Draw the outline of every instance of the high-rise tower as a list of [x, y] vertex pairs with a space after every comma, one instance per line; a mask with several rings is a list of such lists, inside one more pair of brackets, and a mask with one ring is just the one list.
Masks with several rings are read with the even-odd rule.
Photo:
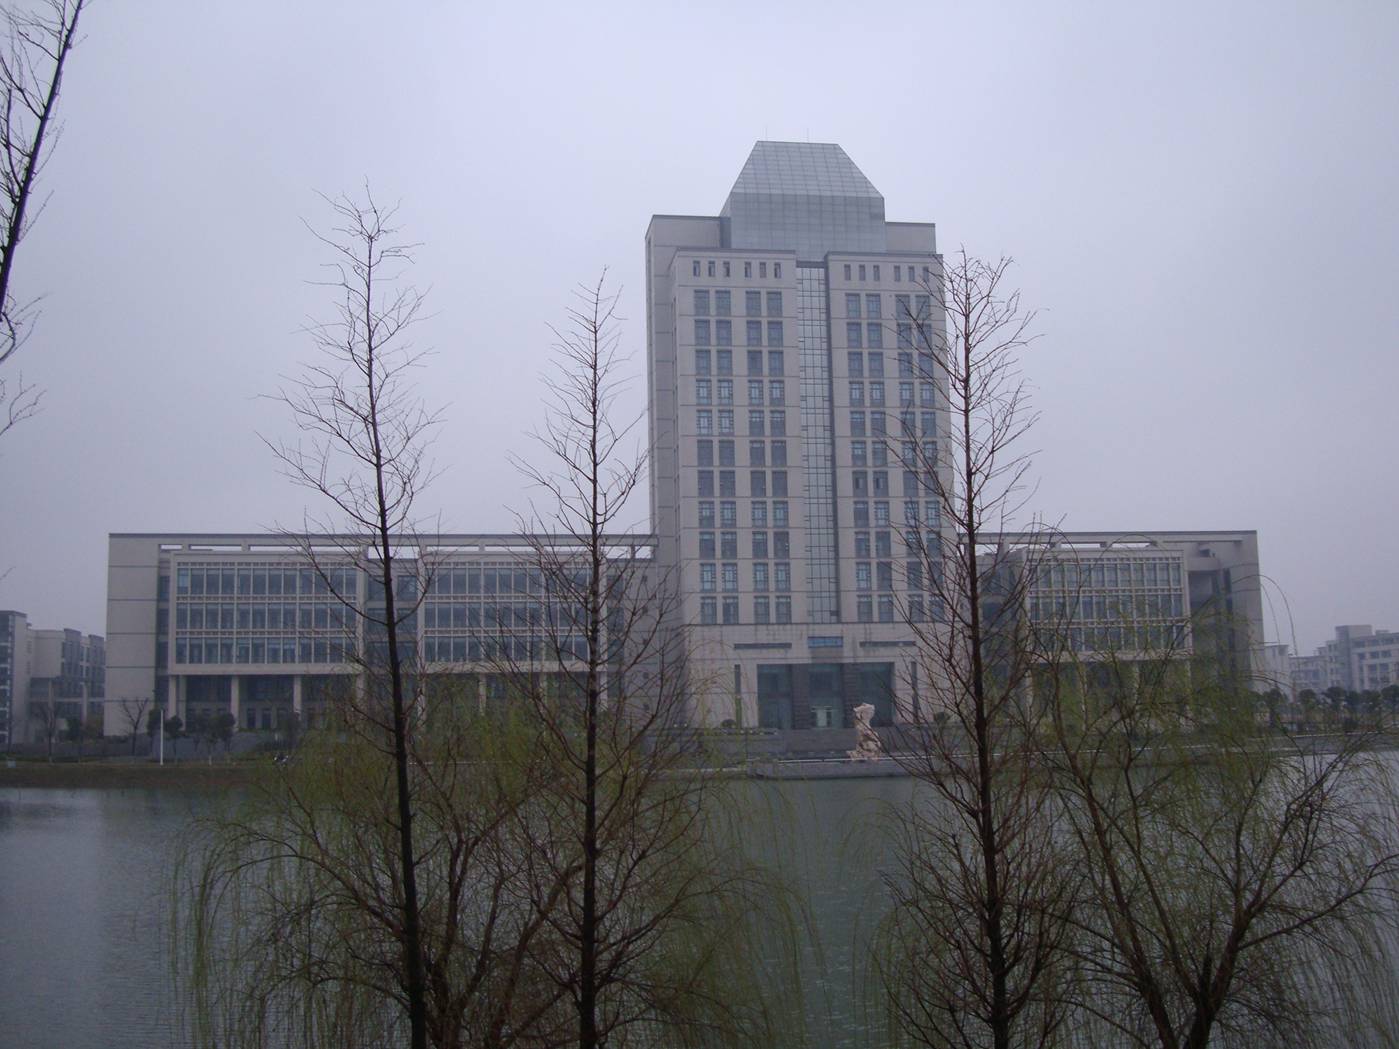
[[883, 196], [835, 144], [758, 142], [717, 216], [653, 216], [646, 239], [652, 514], [660, 560], [678, 579], [699, 715], [708, 721], [793, 727], [848, 726], [854, 705], [873, 702], [878, 722], [890, 720], [896, 691], [918, 687], [906, 619], [929, 614], [907, 530], [941, 531], [935, 501], [916, 471], [902, 469], [935, 443], [945, 424], [945, 400], [936, 383], [928, 343], [939, 344], [931, 302], [940, 269], [933, 224], [886, 222]]

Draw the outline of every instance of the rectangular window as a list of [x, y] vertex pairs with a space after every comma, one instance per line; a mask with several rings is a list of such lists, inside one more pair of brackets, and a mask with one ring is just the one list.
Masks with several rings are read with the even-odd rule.
[[697, 454], [697, 465], [701, 467], [712, 467], [714, 458], [713, 455], [713, 442], [710, 440], [700, 440], [696, 442]]
[[731, 379], [719, 379], [716, 386], [717, 392], [717, 403], [721, 405], [733, 405], [733, 383]]
[[870, 596], [860, 596], [857, 600], [857, 618], [859, 622], [866, 623], [873, 621], [873, 608]]
[[862, 348], [863, 340], [863, 329], [861, 324], [857, 322], [847, 322], [847, 345], [851, 348]]
[[899, 320], [913, 320], [913, 315], [911, 309], [911, 297], [907, 294], [897, 294], [895, 297], [895, 317]]
[[762, 470], [752, 470], [750, 473], [750, 497], [757, 499], [767, 498], [766, 472]]
[[870, 533], [867, 531], [857, 531], [853, 533], [854, 535], [854, 556], [857, 558], [869, 558], [871, 554]]
[[934, 385], [930, 383], [922, 383], [920, 386], [920, 406], [927, 408], [932, 408], [935, 403]]
[[[759, 501], [751, 503], [751, 523], [753, 528], [766, 528], [767, 524], [767, 503]], [[755, 533], [755, 544], [757, 536], [765, 533]]]
[[784, 501], [775, 501], [772, 506], [772, 521], [775, 526], [784, 527], [789, 524], [789, 512], [788, 503]]
[[846, 313], [849, 318], [861, 318], [861, 299], [859, 293], [847, 293], [845, 297], [846, 309]]
[[750, 379], [748, 383], [748, 400], [750, 404], [763, 405], [764, 386], [761, 379]]
[[724, 528], [737, 528], [737, 514], [735, 501], [720, 501], [720, 525]]
[[791, 587], [790, 563], [780, 562], [773, 565], [773, 583], [774, 589], [780, 592], [789, 592]]
[[714, 625], [717, 621], [717, 606], [715, 598], [711, 597], [706, 597], [701, 599], [700, 606], [700, 612], [701, 624], [706, 625]]
[[790, 532], [783, 530], [773, 532], [773, 556], [780, 559], [784, 559], [790, 557]]
[[710, 313], [710, 295], [708, 290], [695, 289], [693, 292], [694, 315], [698, 317], [707, 317]]
[[882, 353], [875, 352], [867, 353], [867, 367], [868, 377], [874, 379], [882, 379], [885, 373], [884, 368], [884, 358]]
[[781, 278], [782, 274], [782, 265], [780, 261], [773, 263], [773, 272], [775, 278]]
[[700, 260], [697, 259], [692, 261], [692, 274], [695, 278], [701, 276], [701, 265]]
[[771, 465], [778, 467], [785, 467], [787, 464], [787, 446], [785, 440], [775, 440], [771, 442]]
[[770, 411], [770, 433], [774, 436], [785, 436], [786, 431], [785, 426], [785, 411], [780, 409], [774, 409]]
[[695, 374], [702, 376], [708, 376], [711, 372], [711, 358], [710, 351], [706, 350], [695, 350]]
[[843, 264], [843, 277], [846, 282], [852, 281], [852, 268], [850, 264]]
[[885, 414], [881, 411], [872, 411], [869, 416], [870, 431], [870, 435], [874, 437], [882, 437], [886, 436], [886, 419]]
[[867, 346], [872, 349], [883, 349], [883, 326], [878, 322], [871, 322], [867, 324]]
[[724, 592], [734, 592], [738, 590], [738, 573], [737, 564], [733, 563], [725, 563], [722, 567], [722, 588]]
[[869, 402], [872, 407], [882, 407], [885, 402], [884, 394], [885, 390], [884, 385], [881, 381], [871, 381], [868, 386], [869, 398]]
[[710, 435], [713, 431], [713, 420], [712, 411], [703, 409], [696, 412], [697, 429], [697, 433], [701, 435]]
[[772, 473], [772, 493], [774, 497], [781, 498], [785, 498], [788, 494], [787, 472], [784, 470], [774, 470]]
[[[876, 293], [871, 293], [865, 295], [866, 318], [877, 318], [881, 317], [881, 304], [882, 296]], [[878, 277], [876, 273], [876, 281]]]
[[711, 501], [703, 501], [698, 504], [698, 523], [700, 528], [713, 528], [715, 525], [715, 516], [714, 503]]
[[785, 373], [783, 353], [781, 350], [770, 350], [768, 354], [768, 375], [781, 375]]
[[863, 264], [858, 264], [858, 279], [862, 282], [866, 280], [866, 266]]
[[863, 354], [859, 352], [847, 352], [847, 364], [849, 376], [853, 378], [863, 378], [864, 372], [864, 367]]
[[867, 472], [863, 470], [854, 470], [852, 473], [852, 494], [858, 496], [868, 496]]
[[849, 392], [849, 403], [853, 406], [864, 406], [864, 383], [860, 381], [853, 381], [848, 384]]
[[697, 481], [698, 495], [701, 497], [714, 497], [714, 474], [712, 470], [699, 470], [696, 475]]
[[696, 402], [701, 405], [708, 405], [712, 403], [712, 387], [710, 379], [696, 379]]
[[774, 321], [767, 321], [767, 340], [769, 346], [782, 346], [784, 343], [784, 334], [783, 321], [778, 320]]
[[767, 299], [767, 314], [771, 317], [780, 317], [783, 313], [783, 296], [781, 291], [769, 291], [766, 293]]
[[869, 562], [856, 562], [855, 569], [856, 589], [862, 591], [869, 591], [872, 587], [871, 567]]
[[765, 563], [754, 563], [752, 567], [753, 577], [753, 584], [752, 589], [756, 592], [763, 592], [767, 591], [769, 586], [768, 573], [768, 565]]
[[892, 623], [894, 620], [894, 610], [893, 597], [890, 595], [880, 595], [878, 598], [878, 618], [880, 623]]
[[775, 616], [777, 624], [790, 624], [792, 620], [791, 605], [791, 598], [778, 596], [775, 600]]
[[754, 598], [754, 622], [757, 624], [768, 624], [770, 621], [770, 605], [769, 598], [763, 596]]
[[751, 261], [744, 261], [744, 278], [752, 278], [752, 265]]
[[732, 346], [732, 322], [727, 320], [715, 320], [715, 344], [721, 347]]
[[748, 374], [760, 376], [763, 374], [763, 356], [761, 351], [757, 350], [750, 350], [747, 354], [747, 364]]
[[[714, 303], [715, 307], [715, 314], [720, 317], [727, 317], [731, 315], [731, 293], [727, 290], [716, 290]], [[729, 263], [725, 263], [725, 267], [726, 271]]]
[[762, 436], [764, 433], [764, 413], [761, 409], [749, 410], [748, 417], [748, 432], [750, 436]]
[[[731, 470], [721, 470], [719, 473], [719, 495], [722, 497], [736, 497], [736, 486], [735, 471]], [[713, 494], [703, 492], [700, 494]]]
[[[745, 291], [745, 315], [749, 317], [758, 317], [762, 315], [762, 292], [755, 290]], [[751, 268], [751, 264], [745, 263], [746, 270]]]
[[781, 380], [770, 380], [769, 385], [769, 400], [771, 404], [778, 405], [785, 404], [785, 383]]
[[874, 523], [876, 527], [888, 527], [890, 523], [890, 518], [889, 503], [886, 501], [876, 501], [874, 504]]
[[733, 359], [731, 350], [718, 350], [715, 355], [716, 373], [720, 376], [731, 376], [733, 372]]
[[707, 320], [696, 319], [694, 322], [694, 341], [697, 346], [709, 346], [711, 333], [710, 322]]
[[914, 384], [910, 381], [902, 381], [898, 383], [899, 399], [899, 406], [902, 408], [907, 408], [912, 406], [914, 398]]
[[751, 466], [766, 466], [765, 442], [761, 440], [753, 440], [749, 442], [750, 448], [749, 462]]
[[735, 625], [739, 623], [739, 609], [737, 597], [724, 597], [722, 601], [722, 616], [724, 625]]
[[[762, 346], [762, 322], [751, 320], [746, 322], [746, 334], [745, 345], [751, 347], [757, 347]], [[752, 360], [752, 354], [750, 354], [748, 359]]]
[[724, 260], [722, 263], [722, 275], [727, 278], [731, 276], [731, 266], [730, 261]]
[[866, 436], [866, 419], [864, 411], [852, 411], [850, 414], [851, 437], [862, 438]]
[[869, 528], [869, 505], [867, 501], [860, 500], [853, 502], [853, 522], [856, 528]]
[[717, 413], [718, 419], [718, 433], [732, 435], [734, 432], [734, 414], [732, 409], [719, 409]]
[[738, 557], [737, 548], [737, 531], [723, 531], [720, 536], [720, 555], [722, 559], [733, 560]]
[[760, 279], [765, 279], [767, 276], [767, 261], [759, 261], [759, 275]]
[[[768, 556], [768, 536], [766, 531], [755, 531], [752, 535], [752, 557], [757, 560], [765, 560]], [[755, 519], [755, 527], [760, 527]], [[757, 506], [766, 504], [753, 504]]]
[[862, 467], [867, 465], [867, 446], [865, 440], [853, 440], [851, 443], [851, 458], [852, 466]]
[[715, 260], [707, 260], [706, 267], [707, 275], [711, 278], [715, 276]]
[[704, 560], [713, 560], [716, 556], [716, 550], [715, 533], [711, 531], [702, 531], [698, 533], [699, 539], [699, 557]]
[[880, 264], [873, 264], [872, 269], [872, 279], [876, 282], [880, 280]]
[[893, 278], [895, 283], [901, 282], [902, 267], [896, 264], [893, 268]]
[[712, 592], [716, 590], [717, 585], [716, 566], [711, 563], [702, 563], [700, 566], [700, 588], [702, 592]]
[[920, 412], [920, 431], [922, 436], [927, 437], [936, 435], [936, 417], [934, 412]]
[[718, 459], [720, 467], [731, 467], [735, 465], [735, 456], [734, 441], [730, 440], [721, 440], [718, 442], [719, 450]]
[[893, 572], [892, 563], [887, 561], [881, 561], [876, 564], [877, 574], [877, 586], [880, 591], [889, 591], [893, 589]]
[[913, 344], [912, 327], [911, 323], [905, 322], [900, 322], [897, 326], [897, 344], [900, 349], [913, 349]]

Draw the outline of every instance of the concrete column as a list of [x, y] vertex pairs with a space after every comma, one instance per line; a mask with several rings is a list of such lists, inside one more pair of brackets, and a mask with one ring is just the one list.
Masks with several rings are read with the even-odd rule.
[[235, 719], [234, 731], [241, 729], [241, 693], [242, 677], [238, 675], [231, 675], [231, 682], [229, 711]]
[[293, 713], [300, 717], [303, 710], [303, 676], [297, 673], [293, 678], [292, 707]]

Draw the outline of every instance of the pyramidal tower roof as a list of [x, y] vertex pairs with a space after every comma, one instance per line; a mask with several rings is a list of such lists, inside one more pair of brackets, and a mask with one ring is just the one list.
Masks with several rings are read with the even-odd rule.
[[882, 195], [838, 144], [758, 141], [750, 153], [721, 211], [723, 241], [727, 247], [794, 250], [802, 260], [818, 261], [831, 251], [878, 252], [886, 251], [885, 209]]

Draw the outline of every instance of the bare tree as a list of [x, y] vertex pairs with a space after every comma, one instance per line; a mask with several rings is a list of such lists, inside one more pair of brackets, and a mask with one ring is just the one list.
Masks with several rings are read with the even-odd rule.
[[1076, 866], [1085, 874], [1085, 905], [1068, 913], [1084, 993], [1080, 1003], [1110, 1039], [1132, 1045], [1177, 1049], [1268, 1044], [1328, 1045], [1363, 1012], [1350, 1001], [1339, 1018], [1327, 1007], [1361, 985], [1342, 972], [1346, 964], [1392, 934], [1394, 877], [1399, 864], [1394, 785], [1368, 731], [1346, 736], [1332, 750], [1302, 745], [1273, 724], [1259, 724], [1256, 697], [1226, 671], [1200, 666], [1185, 629], [1153, 653], [1095, 652], [1090, 662], [1064, 650], [1048, 665], [1045, 683], [1053, 697], [1053, 748], [1049, 756]]
[[756, 909], [759, 879], [738, 857], [734, 841], [723, 834], [720, 786], [699, 762], [698, 737], [689, 725], [683, 645], [676, 626], [673, 581], [623, 527], [645, 470], [634, 419], [617, 420], [617, 400], [623, 384], [616, 294], [607, 289], [605, 277], [579, 288], [565, 328], [556, 331], [557, 361], [546, 376], [548, 418], [537, 436], [542, 462], [517, 461], [544, 504], [523, 522], [541, 603], [533, 641], [500, 639], [493, 654], [506, 682], [505, 698], [528, 703], [537, 746], [553, 770], [532, 804], [519, 810], [521, 853], [532, 900], [560, 943], [541, 964], [575, 1011], [575, 1043], [580, 1049], [650, 1040], [678, 1045], [736, 1040], [742, 1044], [772, 1044], [775, 1036], [751, 993], [744, 994], [741, 915]]
[[60, 714], [58, 703], [51, 699], [30, 701], [28, 708], [30, 720], [37, 723], [46, 745], [46, 754], [48, 761], [52, 762], [54, 741], [63, 730], [63, 719]]
[[1072, 875], [1059, 862], [1052, 805], [1034, 763], [1042, 710], [1031, 701], [1029, 685], [1037, 657], [1021, 619], [1025, 589], [1046, 544], [1033, 537], [1010, 546], [999, 538], [1023, 508], [1029, 459], [1020, 443], [1034, 420], [1017, 362], [1034, 320], [1006, 284], [1009, 259], [986, 263], [963, 253], [925, 269], [924, 292], [896, 322], [918, 382], [934, 385], [952, 423], [945, 434], [918, 433], [907, 415], [889, 450], [924, 490], [905, 532], [910, 558], [904, 616], [918, 647], [899, 716], [904, 723], [894, 757], [925, 788], [908, 807], [892, 812], [897, 858], [886, 880], [893, 900], [877, 956], [895, 1025], [910, 1041], [927, 1046], [1045, 1046], [1054, 1042], [1066, 1017], [1064, 925], [1059, 919], [1074, 892]]
[[[328, 199], [337, 223], [329, 234], [315, 234], [330, 253], [328, 286], [339, 299], [335, 318], [306, 328], [321, 353], [321, 362], [308, 365], [299, 383], [278, 396], [290, 410], [302, 438], [297, 443], [269, 442], [288, 477], [329, 501], [335, 525], [322, 530], [352, 536], [336, 555], [318, 554], [300, 532], [320, 579], [347, 615], [341, 627], [347, 638], [356, 618], [362, 621], [363, 647], [358, 667], [365, 687], [359, 712], [364, 723], [385, 730], [393, 764], [394, 823], [398, 847], [394, 878], [401, 894], [394, 905], [401, 924], [402, 996], [409, 1021], [411, 1049], [424, 1049], [428, 1043], [427, 993], [409, 749], [414, 694], [408, 671], [415, 639], [409, 626], [420, 599], [412, 556], [417, 523], [413, 517], [415, 497], [433, 474], [427, 455], [439, 416], [425, 407], [408, 379], [423, 357], [406, 338], [424, 303], [416, 288], [398, 283], [413, 254], [394, 224], [394, 209], [380, 207], [366, 189], [363, 203], [346, 198]], [[371, 580], [371, 600], [362, 603], [356, 593], [361, 572]], [[406, 570], [400, 570], [401, 552], [408, 558]]]
[[126, 723], [131, 747], [131, 756], [135, 755], [138, 734], [147, 721], [147, 712], [151, 707], [152, 699], [148, 697], [122, 697], [118, 702], [118, 707], [123, 719]]
[[[34, 188], [46, 160], [45, 143], [56, 131], [55, 116], [65, 63], [76, 40], [79, 19], [87, 0], [46, 0], [34, 6], [6, 5], [2, 12], [8, 34], [0, 52], [0, 367], [23, 346], [37, 313], [37, 301], [18, 301], [12, 289], [14, 266], [20, 245], [36, 214], [31, 205]], [[41, 393], [18, 377], [12, 390], [6, 377], [0, 377], [0, 404], [4, 405], [0, 434], [37, 411]]]

